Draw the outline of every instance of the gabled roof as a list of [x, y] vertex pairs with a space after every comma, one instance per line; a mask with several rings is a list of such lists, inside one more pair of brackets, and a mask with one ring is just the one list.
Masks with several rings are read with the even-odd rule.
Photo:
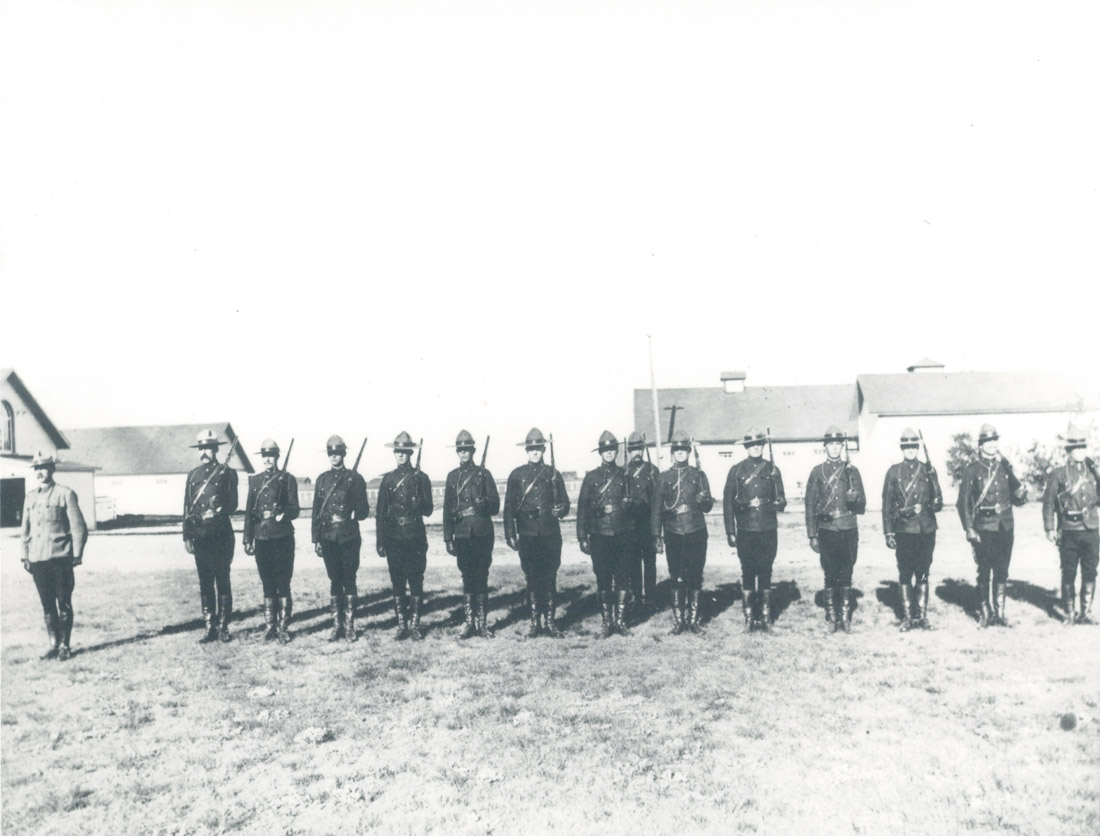
[[66, 437], [55, 426], [12, 368], [2, 368], [0, 372], [0, 380], [7, 380], [25, 404], [57, 449], [68, 449], [70, 445]]
[[1032, 413], [1089, 411], [1100, 410], [1100, 382], [1063, 372], [925, 372], [918, 374], [866, 374], [857, 376], [860, 410], [877, 415], [930, 415]]
[[944, 368], [944, 364], [929, 358], [926, 356], [919, 361], [907, 367], [908, 372], [912, 372], [917, 369]]
[[[664, 409], [675, 404], [684, 408], [676, 413], [675, 427], [685, 431], [701, 443], [732, 443], [741, 441], [746, 430], [752, 425], [764, 430], [770, 427], [773, 441], [819, 441], [828, 425], [836, 424], [853, 438], [858, 435], [858, 413], [856, 409], [855, 384], [768, 387], [746, 387], [742, 392], [728, 393], [717, 387], [658, 390], [661, 440], [666, 442], [670, 413]], [[651, 389], [636, 389], [634, 393], [635, 428], [652, 436], [654, 427]]]
[[[236, 437], [228, 421], [199, 424], [169, 425], [70, 429], [66, 431], [73, 457], [100, 467], [99, 476], [189, 473], [198, 463], [197, 451], [191, 448], [199, 432], [205, 429], [213, 429], [222, 441], [231, 444]], [[239, 443], [233, 455], [234, 468], [250, 473], [255, 472], [246, 454]], [[229, 450], [224, 444], [220, 449], [222, 460]]]

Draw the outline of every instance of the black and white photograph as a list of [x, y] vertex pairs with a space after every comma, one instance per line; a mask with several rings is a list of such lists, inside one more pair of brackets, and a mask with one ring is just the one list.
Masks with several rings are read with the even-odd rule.
[[1095, 600], [1100, 540], [1100, 10], [1091, 2], [715, 0], [313, 0], [7, 0], [0, 12], [0, 833], [19, 835], [644, 834], [1094, 836], [1100, 832], [1100, 612]]

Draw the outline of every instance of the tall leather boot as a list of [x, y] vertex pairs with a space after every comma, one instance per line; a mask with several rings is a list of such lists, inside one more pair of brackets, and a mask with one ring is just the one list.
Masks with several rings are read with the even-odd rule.
[[215, 615], [214, 601], [208, 597], [203, 597], [201, 600], [202, 616], [204, 624], [204, 635], [199, 639], [199, 643], [204, 644], [216, 641], [218, 637], [218, 632]]
[[464, 594], [463, 598], [464, 614], [464, 626], [458, 637], [461, 640], [468, 640], [478, 634], [478, 628], [475, 618], [475, 611], [474, 596], [470, 594]]
[[1062, 595], [1062, 602], [1065, 614], [1063, 622], [1063, 626], [1070, 627], [1075, 624], [1076, 616], [1075, 610], [1076, 600], [1076, 590], [1074, 584], [1063, 584], [1061, 589]]
[[281, 644], [286, 644], [290, 642], [291, 638], [288, 631], [288, 627], [291, 619], [292, 611], [292, 599], [289, 594], [278, 599], [279, 612], [277, 626], [278, 634], [277, 632], [278, 640]]
[[742, 600], [744, 623], [744, 633], [750, 633], [753, 627], [754, 617], [753, 590], [742, 589]]
[[545, 629], [549, 637], [557, 639], [563, 638], [564, 634], [556, 623], [556, 596], [552, 591], [547, 598], [546, 606]]
[[620, 589], [615, 592], [616, 599], [615, 606], [613, 611], [614, 625], [615, 630], [624, 637], [632, 635], [626, 623], [626, 615], [629, 605], [629, 591], [625, 589]]
[[344, 601], [345, 615], [345, 640], [350, 643], [357, 641], [358, 636], [355, 626], [355, 622], [357, 602], [357, 594], [345, 595]]
[[851, 631], [851, 587], [843, 587], [839, 590], [840, 594], [840, 610], [838, 617], [839, 627], [843, 632], [848, 633]]
[[332, 617], [332, 628], [328, 637], [328, 641], [333, 642], [338, 640], [344, 636], [344, 618], [345, 616], [342, 604], [342, 596], [334, 595], [330, 597], [330, 610]]
[[219, 596], [218, 603], [218, 639], [222, 642], [228, 642], [232, 639], [228, 629], [232, 613], [232, 597], [228, 595]]
[[672, 590], [672, 600], [671, 611], [673, 627], [669, 634], [674, 635], [678, 635], [683, 632], [685, 626], [682, 613], [684, 593], [680, 584], [674, 584]]
[[1000, 626], [1009, 627], [1010, 625], [1006, 616], [1006, 583], [994, 583], [993, 602], [994, 617], [992, 622]]
[[599, 592], [598, 594], [601, 611], [602, 624], [600, 638], [608, 638], [614, 634], [615, 630], [614, 623], [613, 610], [614, 606], [611, 592]]
[[764, 632], [770, 632], [772, 627], [771, 620], [771, 599], [772, 591], [769, 587], [761, 591], [761, 626]]
[[73, 624], [73, 612], [71, 603], [59, 603], [59, 622], [60, 644], [57, 657], [59, 661], [64, 661], [70, 658], [71, 653], [70, 646], [70, 641]]
[[483, 593], [475, 596], [474, 607], [475, 605], [474, 618], [477, 636], [484, 639], [492, 638], [492, 634], [489, 630], [487, 624], [488, 595]]
[[421, 596], [410, 596], [409, 601], [409, 619], [408, 634], [411, 639], [415, 641], [421, 641], [424, 637], [419, 628], [420, 622], [420, 611], [422, 600]]
[[983, 629], [988, 627], [992, 622], [992, 613], [990, 605], [990, 586], [987, 582], [978, 584], [979, 606], [979, 627]]
[[912, 603], [912, 590], [908, 583], [899, 585], [899, 589], [901, 600], [902, 617], [899, 628], [900, 631], [905, 632], [909, 631], [913, 626], [910, 615]]
[[276, 639], [278, 632], [276, 618], [276, 599], [265, 597], [263, 604], [263, 610], [265, 622], [265, 631], [262, 636], [263, 641], [270, 641]]
[[933, 629], [928, 619], [928, 610], [930, 594], [930, 584], [926, 581], [920, 583], [916, 591], [917, 605], [917, 620], [916, 625], [925, 630], [929, 630]]
[[695, 635], [701, 635], [703, 631], [699, 623], [699, 602], [701, 589], [692, 589], [688, 591], [688, 596], [686, 625], [688, 630]]
[[404, 640], [409, 638], [408, 621], [408, 610], [405, 599], [403, 595], [395, 595], [393, 601], [397, 623], [397, 629], [395, 635], [395, 640]]
[[60, 639], [60, 630], [59, 617], [55, 611], [44, 615], [45, 624], [49, 641], [49, 650], [39, 658], [43, 660], [51, 660], [57, 658], [59, 653]]
[[1080, 610], [1077, 620], [1079, 624], [1090, 625], [1095, 623], [1091, 618], [1091, 612], [1094, 600], [1096, 588], [1096, 581], [1090, 581], [1082, 584], [1080, 596]]
[[835, 588], [823, 588], [823, 602], [827, 627], [827, 632], [835, 632], [837, 628], [837, 620], [835, 612], [836, 601]]
[[540, 632], [540, 610], [539, 597], [533, 588], [528, 588], [528, 599], [530, 622], [528, 630], [526, 634], [526, 638], [535, 638], [539, 636]]

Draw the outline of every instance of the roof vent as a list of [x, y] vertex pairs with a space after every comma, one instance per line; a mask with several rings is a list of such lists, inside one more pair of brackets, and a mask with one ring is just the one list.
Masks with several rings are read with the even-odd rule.
[[924, 357], [918, 362], [908, 366], [907, 370], [909, 373], [941, 370], [945, 368], [944, 364], [938, 362], [927, 357]]
[[747, 374], [743, 371], [727, 371], [721, 373], [721, 381], [723, 385], [724, 392], [727, 394], [740, 393], [744, 391]]

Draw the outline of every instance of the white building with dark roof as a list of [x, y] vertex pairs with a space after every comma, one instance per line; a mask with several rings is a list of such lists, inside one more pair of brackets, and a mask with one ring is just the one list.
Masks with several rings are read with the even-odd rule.
[[[187, 474], [199, 464], [198, 451], [192, 448], [200, 431], [211, 428], [224, 443], [219, 451], [219, 460], [224, 461], [231, 445], [237, 437], [229, 422], [222, 421], [213, 423], [72, 429], [65, 431], [74, 457], [93, 463], [99, 468], [96, 483], [97, 499], [102, 506], [111, 508], [116, 516], [172, 517], [181, 516]], [[230, 461], [231, 466], [244, 474], [252, 474], [254, 470], [241, 441], [237, 446]], [[240, 478], [238, 484], [240, 509], [244, 509], [248, 483], [247, 478]]]
[[54, 456], [57, 461], [54, 480], [74, 490], [88, 526], [93, 529], [97, 522], [97, 510], [94, 498], [96, 467], [81, 461], [71, 452], [69, 440], [56, 426], [13, 369], [0, 369], [0, 527], [16, 527], [22, 525], [22, 512], [27, 489], [35, 484], [31, 462], [38, 451]]
[[[868, 507], [880, 506], [882, 481], [889, 466], [900, 459], [899, 439], [904, 428], [911, 426], [924, 434], [949, 502], [954, 499], [946, 466], [947, 452], [956, 434], [967, 432], [976, 438], [980, 425], [990, 423], [998, 428], [1004, 453], [1016, 461], [1036, 440], [1052, 446], [1071, 421], [1087, 426], [1100, 424], [1100, 382], [1087, 376], [1058, 372], [947, 372], [939, 362], [924, 358], [901, 374], [859, 374], [853, 384], [761, 387], [748, 386], [744, 372], [722, 372], [720, 386], [658, 390], [661, 441], [667, 441], [671, 406], [679, 407], [674, 424], [699, 442], [702, 463], [716, 495], [720, 491], [730, 466], [746, 456], [739, 442], [750, 425], [770, 430], [776, 458], [789, 497], [801, 496], [811, 468], [825, 456], [821, 439], [825, 429], [834, 423], [849, 435], [852, 460], [860, 468], [868, 494]], [[634, 391], [635, 428], [654, 436], [652, 392], [646, 388]]]

